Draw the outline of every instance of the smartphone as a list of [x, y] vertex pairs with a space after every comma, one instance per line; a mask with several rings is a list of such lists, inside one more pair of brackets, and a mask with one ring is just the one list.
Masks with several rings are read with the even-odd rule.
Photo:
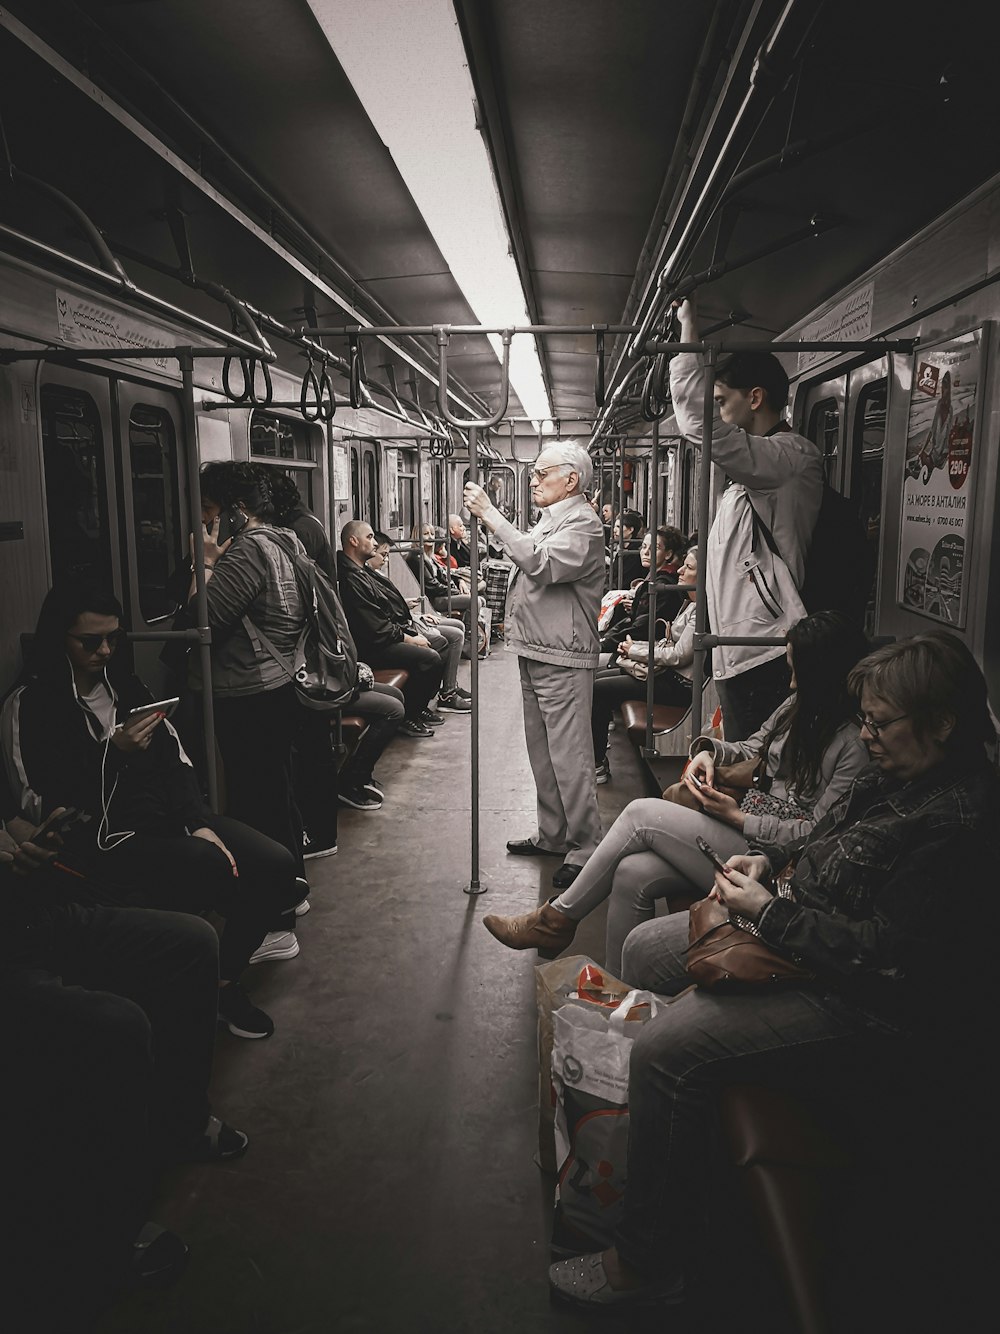
[[245, 512], [237, 506], [233, 506], [219, 513], [215, 537], [216, 543], [220, 545], [241, 532], [248, 522]]
[[169, 699], [163, 700], [140, 706], [130, 711], [128, 717], [129, 722], [136, 721], [155, 712], [161, 712], [166, 717], [170, 717], [180, 702], [180, 697], [174, 697]]
[[728, 878], [729, 869], [720, 856], [701, 836], [696, 836], [696, 843], [699, 849], [707, 859], [711, 861], [714, 867], [725, 876]]
[[704, 781], [696, 774], [688, 772], [685, 776], [699, 789], [703, 789], [706, 785]]

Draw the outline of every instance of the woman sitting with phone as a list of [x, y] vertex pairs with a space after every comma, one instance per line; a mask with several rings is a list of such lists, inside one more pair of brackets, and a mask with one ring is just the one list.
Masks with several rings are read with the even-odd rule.
[[[717, 1252], [702, 1228], [719, 1178], [711, 1165], [714, 1110], [720, 1089], [740, 1083], [819, 1093], [845, 1085], [849, 1102], [865, 1109], [863, 1132], [869, 1130], [873, 1084], [895, 1091], [906, 1077], [890, 1136], [898, 1142], [938, 1086], [945, 1128], [918, 1120], [912, 1239], [927, 1248], [919, 1261], [890, 1225], [872, 1246], [893, 1314], [861, 1322], [864, 1329], [913, 1327], [912, 1318], [901, 1318], [899, 1285], [886, 1261], [899, 1262], [923, 1304], [939, 1288], [950, 1320], [974, 1279], [988, 1300], [989, 1250], [983, 1243], [982, 1213], [968, 1206], [968, 1185], [987, 1170], [994, 1109], [978, 1070], [994, 1039], [995, 986], [989, 948], [975, 950], [976, 923], [991, 936], [1000, 835], [1000, 787], [984, 745], [995, 741], [983, 673], [961, 640], [941, 630], [882, 647], [854, 666], [847, 687], [861, 706], [855, 722], [873, 761], [804, 839], [754, 855], [731, 853], [720, 873], [700, 854], [711, 896], [755, 925], [763, 944], [808, 971], [796, 986], [763, 983], [735, 993], [692, 987], [687, 968], [689, 915], [681, 911], [638, 927], [626, 942], [622, 969], [629, 985], [678, 999], [643, 1026], [630, 1055], [627, 1185], [614, 1248], [552, 1265], [549, 1281], [557, 1296], [588, 1308], [683, 1300], [685, 1270]], [[773, 876], [794, 864], [789, 897], [778, 896]], [[919, 1328], [941, 1328], [938, 1317]]]
[[81, 902], [202, 913], [211, 909], [227, 919], [220, 943], [219, 1017], [237, 1037], [262, 1038], [273, 1033], [273, 1021], [244, 994], [239, 979], [274, 919], [285, 913], [293, 919], [295, 903], [302, 897], [292, 857], [283, 847], [237, 820], [212, 814], [203, 800], [191, 765], [167, 717], [175, 701], [155, 701], [132, 671], [120, 605], [113, 594], [78, 580], [55, 586], [43, 601], [26, 670], [4, 705], [1, 728], [5, 769], [23, 815], [37, 824], [60, 806], [78, 813], [57, 819], [65, 843], [59, 861], [69, 892]]
[[[694, 739], [684, 781], [700, 806], [699, 810], [656, 798], [635, 800], [624, 810], [568, 890], [524, 917], [484, 917], [486, 929], [509, 948], [560, 951], [571, 943], [579, 921], [611, 895], [608, 913], [605, 966], [619, 977], [622, 946], [631, 929], [653, 917], [657, 898], [702, 897], [712, 885], [712, 868], [696, 847], [700, 835], [725, 857], [748, 851], [749, 841], [787, 842], [806, 834], [847, 788], [868, 760], [855, 720], [856, 702], [847, 687], [848, 674], [869, 647], [862, 633], [837, 612], [819, 612], [803, 619], [789, 630], [786, 652], [792, 673], [792, 694], [753, 736], [735, 744], [702, 736]], [[758, 756], [763, 756], [763, 782], [741, 802], [714, 787], [715, 765]]]

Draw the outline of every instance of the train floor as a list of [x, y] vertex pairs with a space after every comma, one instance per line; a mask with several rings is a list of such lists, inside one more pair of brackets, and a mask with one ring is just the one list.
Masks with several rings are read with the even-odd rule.
[[[234, 1164], [177, 1169], [164, 1181], [155, 1216], [190, 1243], [191, 1263], [173, 1289], [131, 1295], [103, 1315], [98, 1334], [426, 1334], [557, 1334], [587, 1326], [588, 1317], [550, 1303], [546, 1278], [554, 1183], [535, 1166], [537, 1071], [533, 952], [507, 952], [481, 927], [484, 914], [526, 911], [549, 895], [553, 861], [509, 857], [504, 841], [533, 833], [534, 793], [522, 735], [516, 661], [498, 648], [481, 665], [481, 897], [465, 894], [470, 878], [469, 719], [451, 714], [433, 739], [396, 739], [378, 766], [387, 796], [381, 812], [341, 812], [338, 855], [308, 863], [312, 909], [299, 922], [301, 952], [295, 960], [255, 966], [248, 980], [252, 996], [276, 1019], [273, 1039], [250, 1043], [220, 1031], [212, 1093], [215, 1110], [252, 1137], [248, 1156]], [[605, 829], [628, 801], [645, 792], [638, 760], [620, 730], [612, 735], [613, 783], [599, 790]], [[616, 1316], [602, 1327], [634, 1331], [714, 1328], [684, 1313]], [[598, 911], [581, 927], [572, 951], [602, 958], [604, 914]]]

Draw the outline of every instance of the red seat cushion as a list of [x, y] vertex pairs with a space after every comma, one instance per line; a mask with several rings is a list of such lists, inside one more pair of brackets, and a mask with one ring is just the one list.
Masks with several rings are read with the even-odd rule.
[[343, 715], [341, 719], [341, 730], [344, 740], [348, 743], [358, 740], [367, 726], [367, 720], [357, 715]]

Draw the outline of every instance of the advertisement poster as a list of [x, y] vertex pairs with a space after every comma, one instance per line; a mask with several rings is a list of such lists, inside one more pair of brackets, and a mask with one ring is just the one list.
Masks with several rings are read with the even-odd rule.
[[980, 329], [916, 351], [908, 421], [900, 535], [898, 605], [954, 627], [964, 626], [968, 586], [972, 574], [967, 557], [971, 547], [977, 441], [977, 418], [983, 374], [984, 330]]

